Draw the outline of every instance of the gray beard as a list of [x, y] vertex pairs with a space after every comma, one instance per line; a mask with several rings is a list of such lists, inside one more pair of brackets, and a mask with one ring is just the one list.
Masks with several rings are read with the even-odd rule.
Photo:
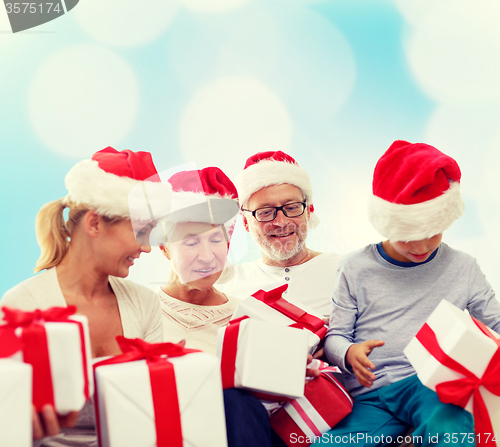
[[[285, 250], [282, 245], [276, 242], [276, 246], [265, 237], [257, 234], [252, 231], [251, 233], [253, 238], [259, 247], [259, 249], [263, 252], [270, 258], [274, 261], [282, 262], [290, 259], [297, 255], [303, 248], [305, 244], [305, 239], [302, 235], [298, 235], [298, 239], [295, 245], [292, 250]], [[280, 248], [276, 248], [278, 245]]]

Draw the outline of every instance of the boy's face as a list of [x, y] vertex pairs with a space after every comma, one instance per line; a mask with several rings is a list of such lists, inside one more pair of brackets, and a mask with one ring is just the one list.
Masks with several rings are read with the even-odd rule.
[[388, 243], [384, 245], [384, 249], [390, 257], [402, 262], [409, 262], [420, 263], [426, 261], [433, 252], [437, 249], [441, 242], [442, 238], [442, 233], [429, 238], [417, 241], [404, 242], [398, 241], [400, 242], [385, 241]]

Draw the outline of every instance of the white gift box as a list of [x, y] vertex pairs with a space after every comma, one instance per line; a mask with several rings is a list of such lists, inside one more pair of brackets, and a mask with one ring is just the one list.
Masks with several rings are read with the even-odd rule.
[[17, 447], [32, 447], [32, 370], [31, 366], [21, 362], [10, 359], [0, 359], [0, 446]]
[[[233, 320], [245, 316], [280, 325], [289, 326], [297, 322], [296, 321], [258, 299], [252, 296], [250, 296], [240, 301], [231, 319]], [[309, 352], [313, 353], [321, 340], [314, 332], [307, 330], [308, 338], [308, 344]], [[317, 315], [311, 310], [301, 304], [300, 309], [309, 314], [322, 320], [322, 317]]]
[[[442, 300], [426, 322], [435, 334], [440, 348], [450, 357], [471, 372], [478, 378], [482, 377], [492, 357], [499, 347], [494, 341], [482, 332], [467, 312], [461, 310], [446, 300]], [[424, 385], [435, 391], [436, 385], [463, 378], [462, 374], [452, 370], [442, 364], [432, 355], [428, 352], [417, 338], [413, 338], [403, 351], [415, 369], [420, 380]], [[488, 410], [494, 433], [500, 438], [500, 396], [496, 396], [481, 386], [480, 391]], [[473, 397], [471, 397], [464, 409], [473, 413]], [[491, 330], [491, 334], [498, 339], [498, 334]]]
[[[68, 322], [46, 322], [42, 324], [45, 328], [54, 397], [55, 410], [59, 414], [64, 415], [72, 411], [78, 411], [82, 409], [87, 399], [84, 391], [86, 378], [89, 386], [89, 398], [93, 393], [93, 378], [91, 364], [91, 352], [87, 318], [81, 315], [73, 315], [68, 318], [82, 324], [84, 338], [84, 344], [83, 349], [79, 324]], [[21, 331], [19, 327], [15, 332], [20, 336]], [[85, 352], [85, 359], [82, 352]]]
[[[252, 391], [290, 398], [304, 397], [304, 390], [308, 348], [308, 331], [269, 323], [252, 318], [248, 318], [241, 321], [238, 335], [236, 359], [234, 367], [234, 387], [247, 389]], [[217, 348], [217, 355], [221, 357], [226, 354], [223, 349], [224, 339], [227, 330], [227, 326], [218, 329]]]
[[[95, 368], [96, 390], [98, 404], [101, 447], [149, 447], [156, 446], [156, 431], [152, 392], [148, 366], [145, 360], [98, 366]], [[174, 367], [184, 447], [227, 447], [225, 419], [220, 371], [220, 363], [218, 358], [210, 354], [200, 352], [167, 359]]]

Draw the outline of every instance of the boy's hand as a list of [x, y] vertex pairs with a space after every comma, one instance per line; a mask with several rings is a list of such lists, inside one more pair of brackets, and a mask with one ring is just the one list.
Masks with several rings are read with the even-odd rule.
[[375, 370], [375, 366], [368, 358], [368, 356], [374, 348], [382, 346], [385, 342], [381, 340], [369, 340], [359, 344], [354, 344], [350, 346], [346, 354], [346, 360], [349, 365], [351, 365], [356, 376], [361, 385], [370, 388], [376, 377], [372, 371]]

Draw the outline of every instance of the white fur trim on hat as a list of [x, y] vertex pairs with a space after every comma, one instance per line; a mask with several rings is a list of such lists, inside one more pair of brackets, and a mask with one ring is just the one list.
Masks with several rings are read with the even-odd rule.
[[[248, 201], [253, 194], [265, 187], [270, 186], [284, 184], [290, 184], [299, 188], [304, 195], [309, 205], [313, 204], [312, 198], [313, 194], [312, 187], [309, 176], [305, 170], [297, 164], [281, 161], [266, 159], [252, 165], [248, 167], [239, 173], [234, 182], [237, 190], [239, 199], [242, 206], [246, 207]], [[310, 213], [309, 228], [314, 229], [319, 223], [319, 219], [313, 212]]]
[[368, 210], [369, 220], [381, 235], [394, 242], [399, 241], [407, 242], [426, 239], [442, 233], [450, 227], [452, 223], [464, 213], [464, 204], [460, 192], [460, 183], [452, 182], [449, 189], [441, 195], [433, 199], [421, 203], [406, 205], [392, 203], [373, 195], [369, 199]]
[[78, 205], [84, 204], [95, 210], [97, 214], [109, 217], [122, 217], [147, 222], [166, 214], [170, 210], [171, 186], [162, 182], [140, 181], [106, 172], [100, 168], [96, 160], [83, 160], [75, 165], [66, 175], [65, 182], [68, 193], [64, 200], [65, 205], [73, 202]]
[[172, 197], [172, 206], [170, 211], [173, 212], [195, 205], [207, 202], [207, 199], [222, 199], [233, 200], [236, 204], [239, 200], [235, 200], [231, 195], [209, 194], [205, 195], [206, 194], [200, 192], [182, 191], [174, 191]]

